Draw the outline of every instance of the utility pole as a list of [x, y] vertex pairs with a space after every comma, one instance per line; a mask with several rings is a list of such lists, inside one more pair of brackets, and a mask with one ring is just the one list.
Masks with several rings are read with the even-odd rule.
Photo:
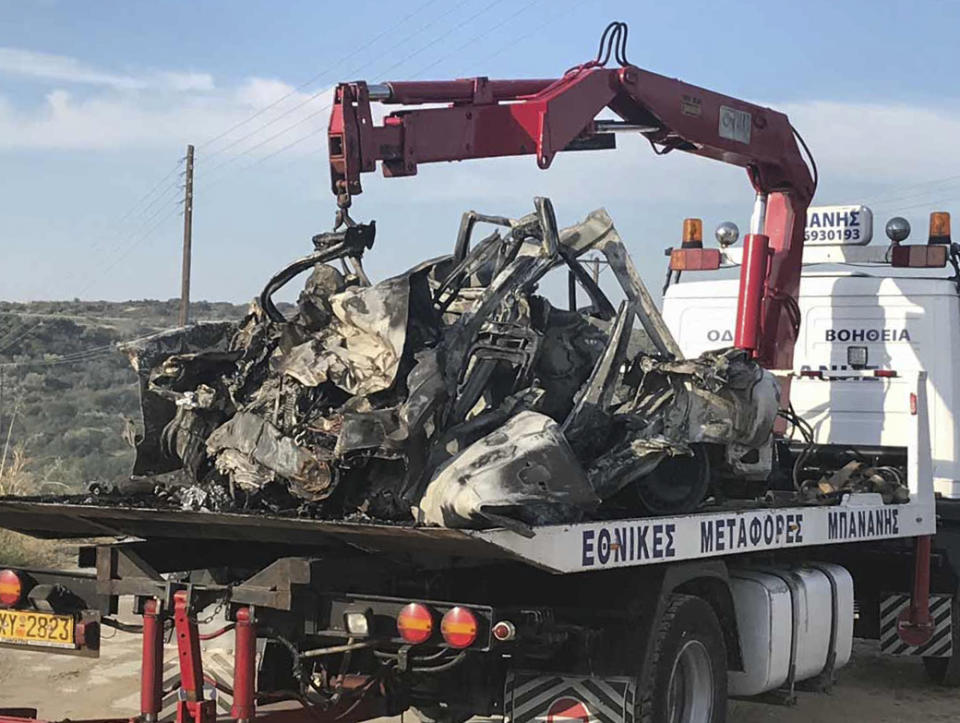
[[189, 321], [190, 286], [191, 262], [192, 228], [193, 183], [194, 169], [194, 145], [187, 145], [185, 174], [184, 221], [181, 284], [181, 296], [179, 314], [179, 326], [186, 326]]

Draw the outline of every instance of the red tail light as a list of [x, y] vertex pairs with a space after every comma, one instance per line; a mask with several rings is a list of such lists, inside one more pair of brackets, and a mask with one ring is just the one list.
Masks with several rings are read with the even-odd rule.
[[441, 634], [449, 646], [456, 648], [467, 648], [476, 641], [478, 628], [477, 619], [469, 609], [457, 606], [451, 609], [445, 614], [441, 622]]
[[400, 636], [407, 642], [411, 644], [418, 644], [427, 641], [433, 633], [434, 620], [433, 615], [429, 608], [419, 603], [410, 603], [401, 609], [397, 617], [397, 626]]
[[875, 377], [888, 378], [894, 378], [898, 376], [896, 370], [884, 369], [876, 369], [873, 373]]
[[501, 642], [505, 642], [513, 640], [516, 638], [516, 628], [512, 622], [504, 620], [496, 623], [493, 627], [491, 632], [494, 638]]
[[11, 607], [19, 603], [22, 597], [23, 589], [22, 581], [17, 573], [12, 570], [7, 569], [0, 571], [0, 606], [7, 607]]

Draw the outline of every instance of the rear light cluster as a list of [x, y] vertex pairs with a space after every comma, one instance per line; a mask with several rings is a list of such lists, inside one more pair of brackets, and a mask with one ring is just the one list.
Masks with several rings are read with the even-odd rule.
[[[452, 648], [461, 649], [469, 647], [477, 640], [479, 627], [477, 617], [466, 607], [457, 606], [448, 610], [441, 618], [439, 628], [443, 640]], [[414, 645], [426, 642], [432, 638], [436, 628], [435, 621], [437, 614], [430, 608], [420, 603], [410, 603], [401, 609], [397, 617], [397, 627], [400, 637], [408, 643]]]
[[410, 603], [401, 609], [397, 617], [397, 626], [400, 636], [407, 642], [411, 644], [419, 644], [425, 642], [432, 636], [434, 627], [434, 616], [432, 611], [424, 605], [417, 603]]
[[19, 575], [13, 570], [5, 569], [0, 572], [0, 606], [5, 607], [12, 607], [18, 604], [22, 600], [23, 594], [23, 584]]
[[891, 266], [902, 268], [943, 268], [949, 259], [949, 250], [952, 246], [950, 216], [948, 212], [931, 212], [930, 217], [929, 234], [927, 244], [900, 245], [900, 241], [906, 239], [910, 231], [910, 225], [905, 219], [899, 218], [891, 219], [887, 226], [887, 235], [891, 239], [890, 258]]

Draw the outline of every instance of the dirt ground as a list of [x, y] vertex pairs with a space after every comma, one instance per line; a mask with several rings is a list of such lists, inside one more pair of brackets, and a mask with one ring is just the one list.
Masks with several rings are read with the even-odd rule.
[[[960, 721], [960, 691], [933, 686], [925, 680], [922, 665], [918, 659], [881, 657], [874, 643], [857, 642], [854, 661], [840, 672], [840, 682], [830, 695], [801, 693], [798, 705], [789, 708], [737, 701], [730, 704], [728, 720], [739, 723], [783, 722], [848, 723], [853, 720], [886, 723], [921, 721]], [[33, 652], [0, 650], [0, 705], [37, 707], [46, 719], [127, 716], [137, 712], [139, 705], [137, 675], [140, 654], [139, 637], [118, 632], [112, 639], [104, 641], [102, 656], [99, 660], [44, 655]]]

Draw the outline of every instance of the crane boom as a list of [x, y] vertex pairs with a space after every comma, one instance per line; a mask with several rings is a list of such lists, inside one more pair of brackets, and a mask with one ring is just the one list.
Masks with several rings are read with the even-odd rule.
[[[657, 154], [678, 150], [744, 167], [758, 199], [750, 234], [745, 237], [735, 345], [749, 350], [768, 369], [790, 369], [799, 322], [798, 293], [806, 210], [815, 191], [815, 181], [799, 150], [793, 128], [785, 114], [625, 64], [617, 68], [606, 68], [597, 58], [553, 79], [493, 80], [483, 77], [445, 81], [395, 82], [373, 85], [360, 81], [338, 85], [329, 123], [329, 151], [332, 190], [342, 208], [349, 206], [352, 197], [362, 192], [361, 173], [374, 171], [379, 161], [386, 177], [415, 175], [420, 163], [534, 154], [539, 168], [548, 169], [559, 151], [615, 147], [611, 129], [636, 131], [648, 139]], [[371, 106], [373, 102], [408, 106], [374, 122]], [[621, 119], [618, 123], [596, 119], [607, 108]], [[440, 107], [408, 108], [425, 104], [444, 104]]]

